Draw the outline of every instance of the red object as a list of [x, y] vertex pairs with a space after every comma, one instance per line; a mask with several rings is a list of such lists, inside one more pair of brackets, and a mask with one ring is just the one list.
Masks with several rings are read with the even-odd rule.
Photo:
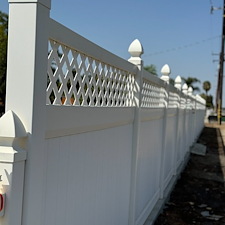
[[3, 209], [4, 205], [4, 199], [2, 194], [0, 194], [0, 213]]

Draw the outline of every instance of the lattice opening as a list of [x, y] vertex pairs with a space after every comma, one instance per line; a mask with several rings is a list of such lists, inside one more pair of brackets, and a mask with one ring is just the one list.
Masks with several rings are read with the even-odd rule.
[[101, 96], [100, 95], [101, 90], [99, 86], [97, 86], [97, 96]]
[[77, 75], [78, 75], [77, 71], [75, 67], [73, 67], [71, 73], [72, 71], [72, 76], [74, 81], [75, 80]]
[[67, 91], [70, 92], [72, 87], [71, 80], [69, 78], [66, 85], [67, 87]]
[[82, 59], [80, 54], [78, 54], [76, 58], [76, 62], [78, 66], [79, 68], [82, 63]]
[[95, 89], [93, 85], [92, 85], [90, 90], [92, 95], [93, 96], [95, 92]]
[[95, 74], [95, 83], [97, 84], [99, 79], [97, 74]]
[[60, 75], [56, 81], [56, 86], [58, 90], [59, 91], [62, 85], [62, 80]]
[[104, 96], [106, 96], [107, 92], [105, 87], [104, 86], [103, 91]]
[[84, 68], [81, 68], [80, 72], [79, 70], [80, 76], [82, 77], [82, 81], [83, 80], [86, 72]]
[[63, 92], [60, 99], [61, 99], [61, 101], [62, 105], [66, 104], [66, 99], [67, 101], [65, 93]]
[[95, 96], [93, 101], [95, 106], [97, 105], [97, 98]]
[[50, 78], [50, 77], [47, 73], [47, 89], [51, 83]]
[[51, 62], [51, 70], [53, 75], [55, 75], [55, 74], [58, 69], [57, 63], [55, 59], [53, 57], [53, 60]]
[[57, 54], [60, 60], [61, 60], [64, 54], [63, 53], [62, 46], [60, 44], [57, 50]]
[[52, 105], [54, 103], [55, 99], [55, 94], [53, 90], [52, 91], [50, 95], [49, 99]]
[[74, 105], [76, 101], [76, 99], [74, 93], [71, 95], [70, 101], [72, 105]]
[[93, 60], [91, 66], [93, 72], [96, 70], [97, 66], [96, 62], [97, 61]]
[[87, 100], [88, 105], [90, 105], [91, 100], [89, 96], [88, 95]]
[[85, 95], [86, 95], [88, 91], [88, 87], [87, 83], [85, 83], [83, 88], [84, 90]]
[[68, 70], [67, 64], [68, 63], [64, 62], [62, 68], [62, 72], [65, 78], [67, 76]]
[[76, 89], [77, 93], [79, 93], [81, 89], [81, 87], [79, 83], [79, 81], [77, 81], [76, 85]]
[[73, 55], [71, 50], [70, 49], [67, 55], [68, 57], [68, 61], [70, 65], [71, 65], [74, 59]]
[[87, 68], [88, 71], [90, 64], [88, 58], [85, 58], [84, 60], [84, 64], [85, 68]]
[[90, 74], [86, 77], [88, 77], [89, 84], [93, 83], [92, 82], [92, 75]]
[[102, 107], [103, 101], [102, 96], [100, 99], [100, 104]]
[[83, 101], [84, 101], [83, 95], [80, 95], [79, 100], [80, 105], [83, 105]]

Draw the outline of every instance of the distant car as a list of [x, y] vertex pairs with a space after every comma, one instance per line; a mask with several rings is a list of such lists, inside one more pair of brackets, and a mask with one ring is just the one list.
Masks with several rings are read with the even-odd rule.
[[208, 118], [209, 123], [212, 122], [217, 121], [217, 115], [209, 115]]

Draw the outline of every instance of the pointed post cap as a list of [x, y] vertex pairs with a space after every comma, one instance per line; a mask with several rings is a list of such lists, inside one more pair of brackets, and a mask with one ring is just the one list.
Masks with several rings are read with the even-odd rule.
[[143, 48], [139, 40], [137, 39], [135, 39], [130, 45], [128, 49], [129, 54], [130, 52], [131, 57], [140, 57], [144, 52]]
[[160, 78], [165, 81], [165, 82], [169, 84], [169, 76], [171, 72], [170, 68], [168, 64], [166, 64], [162, 67], [161, 72], [162, 76]]
[[189, 87], [187, 93], [188, 91], [188, 95], [192, 95], [193, 93], [193, 88], [191, 87]]
[[130, 45], [128, 51], [129, 52], [131, 56], [131, 57], [127, 60], [131, 63], [137, 66], [139, 69], [140, 70], [143, 64], [143, 62], [140, 56], [142, 55], [144, 51], [143, 52], [143, 48], [139, 40], [137, 39], [135, 39]]
[[26, 159], [27, 152], [22, 148], [24, 147], [26, 142], [25, 139], [27, 137], [27, 133], [21, 121], [17, 115], [13, 112], [10, 110], [5, 113], [0, 119], [0, 145], [5, 147], [4, 148], [0, 148], [0, 158], [2, 162], [12, 163], [15, 162], [27, 160]]
[[182, 85], [181, 87], [181, 85], [182, 81], [180, 76], [178, 75], [175, 80], [175, 85], [174, 85], [177, 89], [181, 90]]
[[13, 112], [10, 110], [11, 111], [7, 111], [0, 119], [0, 137], [15, 138], [26, 137], [27, 135], [27, 133], [21, 121], [17, 115]]
[[185, 82], [182, 87], [182, 92], [185, 94], [189, 93], [188, 92], [188, 86]]
[[162, 73], [160, 74], [165, 75], [169, 76], [171, 72], [170, 68], [168, 64], [166, 64], [162, 67], [161, 72]]

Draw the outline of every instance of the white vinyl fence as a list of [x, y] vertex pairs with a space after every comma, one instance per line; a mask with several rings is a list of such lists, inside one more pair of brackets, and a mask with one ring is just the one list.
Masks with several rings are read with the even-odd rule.
[[179, 174], [189, 154], [189, 148], [195, 141], [202, 130], [205, 110], [205, 101], [199, 96], [194, 96], [185, 83], [181, 88], [181, 80], [179, 76], [175, 79], [175, 87], [169, 84], [170, 67], [166, 64], [162, 69], [161, 79], [152, 75], [143, 69], [143, 63], [141, 57], [143, 50], [139, 40], [132, 42], [129, 48], [131, 58], [127, 62], [89, 41], [53, 20], [49, 16], [51, 1], [47, 0], [9, 0], [10, 6], [9, 25], [6, 113], [0, 120], [0, 192], [4, 198], [4, 202], [0, 208], [0, 225], [131, 225], [143, 225], [158, 202], [166, 197], [166, 190]]

